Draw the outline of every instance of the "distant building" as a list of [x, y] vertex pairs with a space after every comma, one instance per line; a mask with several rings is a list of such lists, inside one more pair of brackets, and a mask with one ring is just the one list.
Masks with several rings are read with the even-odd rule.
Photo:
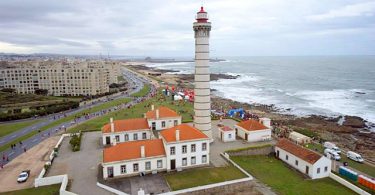
[[236, 135], [235, 130], [227, 126], [223, 126], [221, 127], [217, 127], [219, 128], [220, 138], [221, 141], [226, 142], [235, 141], [236, 139]]
[[162, 130], [160, 134], [160, 139], [156, 139], [136, 141], [120, 143], [114, 145], [103, 150], [103, 161], [102, 165], [103, 169], [103, 179], [120, 177], [124, 177], [143, 174], [155, 173], [163, 171], [167, 171], [180, 170], [200, 166], [204, 166], [209, 164], [209, 138], [203, 133], [194, 127], [184, 124], [167, 129]]
[[236, 135], [249, 142], [254, 142], [271, 140], [271, 135], [270, 120], [265, 120], [265, 119], [258, 121], [253, 119], [249, 119], [249, 120], [238, 122], [235, 126]]
[[310, 150], [295, 144], [287, 139], [282, 139], [278, 141], [275, 147], [275, 151], [277, 158], [278, 158], [299, 171], [304, 174], [308, 175], [310, 178], [315, 179], [321, 178], [328, 177], [331, 171], [331, 160], [321, 155]]
[[102, 129], [102, 137], [103, 145], [113, 145], [118, 143], [125, 142], [143, 140], [151, 139], [153, 134], [149, 127], [147, 119], [143, 118], [127, 119], [121, 120], [117, 120], [113, 121], [112, 117], [109, 123], [103, 126]]
[[177, 112], [169, 108], [164, 106], [160, 106], [159, 108], [155, 109], [153, 104], [150, 111], [148, 111], [145, 115], [146, 120], [147, 118], [148, 123], [151, 128], [151, 130], [157, 130], [157, 131], [176, 126], [181, 124], [182, 117], [181, 116], [177, 114]]
[[120, 75], [119, 64], [113, 62], [81, 61], [77, 62], [43, 61], [26, 61], [24, 62], [9, 62], [10, 64], [0, 67], [0, 89], [5, 88], [10, 88], [15, 89], [17, 93], [26, 94], [34, 93], [38, 89], [47, 89], [49, 95], [60, 96], [83, 96], [103, 94], [109, 92], [109, 84], [118, 82], [118, 76]]
[[298, 144], [304, 145], [303, 144], [311, 143], [312, 139], [312, 138], [309, 137], [300, 133], [294, 131], [289, 134], [289, 139]]

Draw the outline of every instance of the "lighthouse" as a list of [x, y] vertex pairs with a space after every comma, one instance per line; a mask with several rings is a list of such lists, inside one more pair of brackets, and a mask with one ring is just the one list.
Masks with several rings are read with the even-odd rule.
[[211, 124], [211, 110], [210, 87], [210, 81], [209, 58], [209, 39], [211, 27], [211, 23], [208, 20], [208, 16], [206, 12], [202, 6], [200, 10], [196, 16], [196, 22], [193, 23], [194, 34], [195, 40], [195, 74], [194, 79], [195, 83], [194, 94], [194, 127], [200, 130], [212, 139]]

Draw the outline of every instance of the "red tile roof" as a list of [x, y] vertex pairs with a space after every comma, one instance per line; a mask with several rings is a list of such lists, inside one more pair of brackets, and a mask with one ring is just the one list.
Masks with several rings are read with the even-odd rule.
[[156, 110], [159, 110], [159, 118], [163, 118], [176, 117], [180, 117], [180, 115], [179, 115], [173, 110], [169, 108], [164, 106], [160, 106], [159, 108], [149, 111], [146, 113], [146, 118], [149, 119], [156, 119]]
[[163, 142], [161, 139], [154, 139], [150, 140], [147, 140], [135, 141], [119, 143], [117, 145], [106, 148], [103, 151], [103, 162], [105, 163], [119, 161], [127, 160], [131, 160], [141, 158], [141, 146], [145, 146], [145, 157], [165, 156], [165, 152]]
[[203, 133], [199, 130], [193, 127], [186, 124], [181, 124], [174, 127], [167, 129], [161, 131], [160, 133], [163, 138], [168, 142], [176, 142], [176, 130], [179, 130], [180, 141], [184, 141], [202, 139], [208, 139], [208, 136]]
[[[143, 118], [134, 118], [136, 119], [132, 119], [116, 120], [114, 122], [114, 128], [115, 132], [130, 131], [135, 130], [139, 130], [150, 129], [148, 124], [147, 119]], [[110, 133], [111, 131], [111, 127], [110, 123], [108, 123], [102, 127], [102, 132], [105, 133]]]
[[280, 139], [276, 145], [276, 147], [278, 147], [300, 158], [311, 164], [313, 164], [319, 160], [322, 156], [310, 150], [295, 144], [292, 142], [284, 138], [282, 139]]
[[219, 128], [223, 131], [233, 131], [233, 129], [227, 126], [223, 126]]
[[238, 123], [237, 122], [237, 126], [239, 126], [248, 131], [264, 130], [269, 128], [267, 128], [267, 127], [262, 124], [258, 121], [251, 119], [243, 121], [242, 121]]

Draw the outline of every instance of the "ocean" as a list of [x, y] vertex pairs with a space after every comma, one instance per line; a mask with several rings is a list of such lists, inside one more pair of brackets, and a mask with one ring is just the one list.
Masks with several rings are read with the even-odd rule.
[[[250, 103], [271, 104], [280, 109], [280, 112], [302, 116], [306, 116], [314, 114], [328, 116], [340, 116], [344, 115], [359, 116], [372, 123], [375, 123], [375, 56], [302, 56], [297, 57], [225, 57], [226, 61], [210, 63], [211, 73], [222, 73], [241, 76], [236, 79], [223, 79], [211, 82], [211, 86], [215, 91], [216, 95], [242, 102]], [[147, 66], [163, 69], [175, 70], [179, 72], [171, 73], [172, 74], [194, 73], [194, 63], [190, 62], [181, 62], [179, 63], [171, 63], [149, 64]]]

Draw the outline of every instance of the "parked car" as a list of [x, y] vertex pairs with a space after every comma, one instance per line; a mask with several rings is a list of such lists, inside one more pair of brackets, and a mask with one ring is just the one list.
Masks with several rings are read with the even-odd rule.
[[348, 158], [353, 160], [357, 162], [363, 163], [364, 161], [364, 160], [361, 155], [352, 151], [348, 151], [347, 154], [347, 156]]
[[325, 156], [330, 158], [331, 159], [338, 161], [342, 158], [341, 157], [338, 153], [331, 149], [328, 149], [328, 148], [324, 150], [324, 154]]
[[330, 142], [324, 142], [323, 146], [325, 147], [323, 148], [327, 148], [332, 150], [339, 154], [341, 154], [341, 151], [334, 143]]
[[30, 174], [30, 170], [25, 170], [21, 172], [18, 177], [17, 180], [18, 183], [26, 182], [29, 177]]

